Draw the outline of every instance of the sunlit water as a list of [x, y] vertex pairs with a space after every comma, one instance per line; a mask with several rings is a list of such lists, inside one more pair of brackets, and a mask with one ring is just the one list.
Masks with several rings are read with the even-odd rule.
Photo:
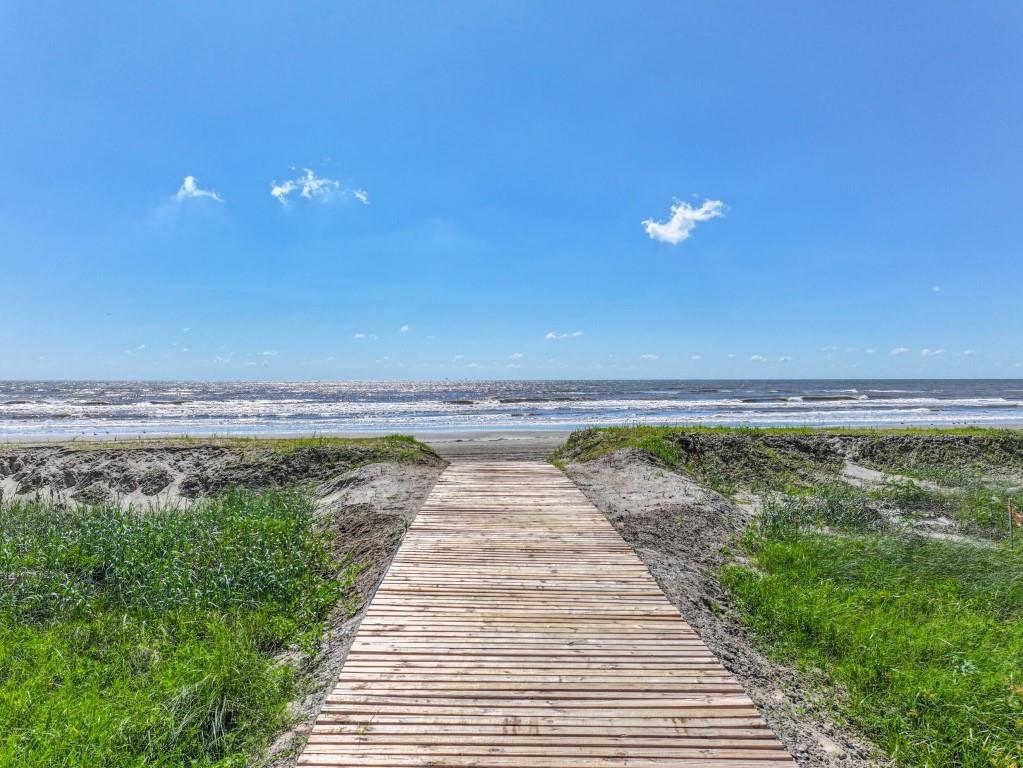
[[0, 439], [46, 437], [156, 435], [326, 434], [359, 432], [462, 431], [489, 429], [569, 429], [598, 425], [653, 424], [778, 426], [945, 426], [966, 425], [1017, 426], [1023, 424], [1023, 380], [627, 381], [379, 382], [0, 382]]

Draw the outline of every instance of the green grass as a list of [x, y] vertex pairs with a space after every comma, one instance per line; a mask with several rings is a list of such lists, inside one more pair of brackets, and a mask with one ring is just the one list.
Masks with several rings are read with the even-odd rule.
[[298, 645], [313, 648], [338, 600], [354, 603], [355, 562], [338, 562], [325, 535], [317, 531], [311, 499], [297, 492], [252, 493], [233, 491], [194, 506], [141, 514], [112, 507], [66, 508], [40, 503], [11, 503], [0, 507], [0, 764], [36, 768], [66, 766], [169, 766], [245, 766], [286, 721], [286, 705], [301, 684], [298, 670], [273, 658], [284, 649]]
[[[931, 768], [973, 768], [1023, 765], [1023, 553], [1003, 548], [985, 548], [901, 535], [871, 533], [877, 521], [868, 514], [857, 517], [858, 500], [848, 498], [808, 507], [805, 500], [782, 501], [765, 507], [762, 523], [745, 540], [752, 567], [728, 565], [722, 579], [749, 626], [778, 658], [821, 671], [849, 695], [833, 697], [838, 715], [866, 732], [901, 765]], [[826, 535], [806, 527], [822, 524], [846, 529], [846, 535]]]

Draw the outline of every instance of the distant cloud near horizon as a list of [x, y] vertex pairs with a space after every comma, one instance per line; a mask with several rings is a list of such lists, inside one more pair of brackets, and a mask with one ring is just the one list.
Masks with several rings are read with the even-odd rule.
[[935, 349], [923, 348], [919, 354], [923, 357], [931, 357], [938, 356], [944, 354], [944, 349], [939, 348]]
[[188, 175], [184, 179], [174, 198], [178, 200], [201, 198], [208, 198], [223, 204], [224, 201], [215, 190], [210, 190], [199, 188], [196, 177]]
[[748, 359], [752, 362], [766, 362], [767, 359], [763, 355], [755, 354]]
[[650, 361], [655, 361], [659, 359], [658, 355], [650, 353], [645, 354], [641, 354], [640, 357], [641, 360]]
[[725, 204], [721, 201], [708, 199], [698, 208], [694, 208], [686, 202], [678, 202], [670, 207], [671, 216], [668, 221], [662, 223], [649, 218], [641, 222], [650, 238], [658, 241], [675, 245], [688, 239], [692, 230], [698, 224], [724, 215]]
[[900, 355], [908, 353], [910, 350], [905, 347], [896, 347], [890, 350], [890, 355]]
[[547, 333], [544, 337], [547, 340], [556, 340], [579, 337], [583, 335], [583, 331], [565, 332], [560, 333], [558, 332], [552, 331]]

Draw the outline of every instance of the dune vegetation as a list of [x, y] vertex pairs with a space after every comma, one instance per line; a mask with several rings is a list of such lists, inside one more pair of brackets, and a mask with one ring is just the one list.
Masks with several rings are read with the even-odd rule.
[[632, 427], [581, 431], [573, 435], [554, 461], [589, 461], [626, 449], [715, 490], [747, 509], [752, 521], [730, 546], [719, 577], [737, 614], [760, 646], [774, 658], [802, 669], [829, 691], [834, 718], [874, 740], [899, 766], [935, 768], [1019, 768], [1023, 759], [1023, 535], [1009, 546], [1007, 504], [1013, 497], [1023, 507], [1023, 432], [999, 430], [911, 430], [695, 429]]
[[61, 766], [245, 766], [287, 718], [286, 706], [302, 684], [300, 670], [279, 658], [287, 648], [315, 646], [336, 604], [355, 601], [354, 584], [361, 564], [337, 558], [328, 536], [316, 526], [314, 501], [302, 492], [274, 490], [260, 493], [232, 490], [190, 506], [137, 512], [112, 505], [74, 506], [36, 501], [14, 501], [0, 505], [0, 728], [0, 765], [34, 768]]

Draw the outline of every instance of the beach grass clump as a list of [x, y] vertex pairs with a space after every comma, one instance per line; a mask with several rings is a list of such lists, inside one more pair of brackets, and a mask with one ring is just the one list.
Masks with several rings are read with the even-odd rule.
[[957, 487], [937, 487], [925, 485], [908, 478], [890, 479], [880, 487], [869, 490], [869, 496], [885, 505], [904, 520], [945, 517], [951, 520], [959, 531], [966, 534], [1001, 540], [1006, 539], [1008, 520], [1007, 508], [1011, 498], [1019, 505], [1023, 500], [1023, 486], [995, 479], [978, 478]]
[[291, 491], [250, 492], [234, 490], [188, 507], [141, 512], [110, 506], [79, 507], [20, 501], [0, 505], [0, 765], [36, 767], [62, 765], [227, 767], [244, 765], [286, 721], [286, 708], [301, 680], [297, 669], [275, 658], [288, 647], [314, 647], [338, 601], [355, 602], [354, 579], [360, 566], [332, 555], [333, 545], [315, 523], [315, 507], [307, 495]]
[[[834, 697], [837, 713], [876, 740], [898, 765], [934, 768], [984, 768], [1023, 765], [1023, 552], [1003, 546], [983, 547], [892, 532], [871, 532], [875, 519], [854, 520], [860, 505], [832, 499], [823, 507], [808, 507], [805, 500], [781, 501], [764, 508], [762, 521], [749, 532], [744, 544], [751, 563], [726, 565], [721, 576], [746, 623], [777, 657], [820, 672], [848, 695]], [[823, 521], [832, 522], [851, 521], [848, 534], [825, 533], [815, 528]]]
[[767, 493], [761, 499], [758, 525], [765, 531], [786, 532], [803, 528], [859, 533], [890, 530], [895, 527], [895, 520], [883, 505], [878, 503], [873, 494], [866, 490], [839, 482], [832, 482], [817, 485], [789, 495]]

